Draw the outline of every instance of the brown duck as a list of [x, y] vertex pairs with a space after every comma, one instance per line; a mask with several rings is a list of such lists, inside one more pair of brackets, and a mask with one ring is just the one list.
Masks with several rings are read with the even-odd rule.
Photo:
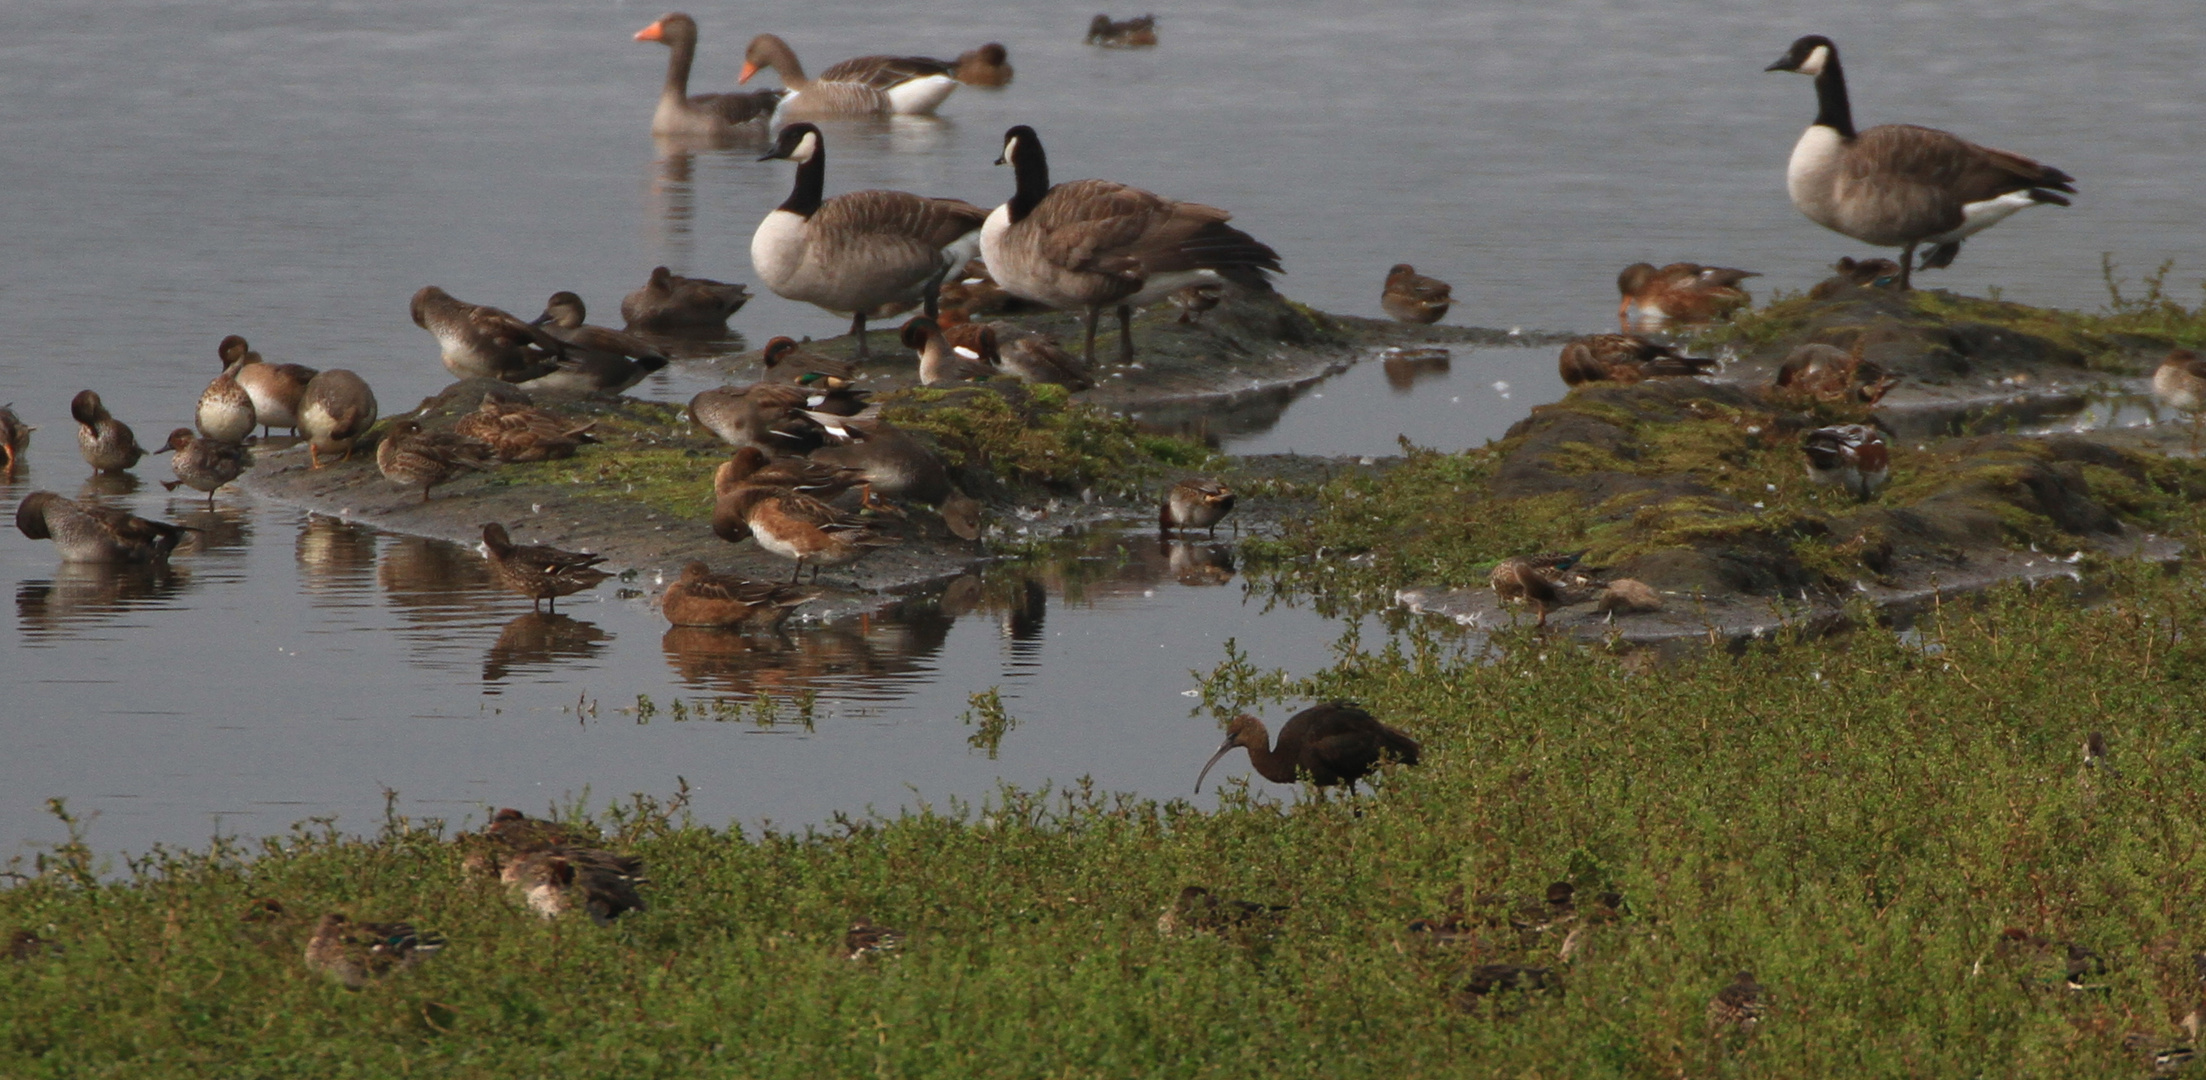
[[483, 528], [483, 539], [487, 560], [495, 577], [510, 590], [532, 599], [532, 606], [548, 601], [555, 612], [557, 598], [588, 589], [614, 575], [596, 568], [606, 557], [593, 554], [572, 552], [547, 546], [514, 544], [504, 526], [498, 523], [488, 523]]
[[402, 486], [420, 485], [424, 504], [429, 501], [431, 489], [464, 473], [485, 471], [493, 464], [494, 450], [487, 444], [451, 431], [426, 432], [415, 419], [400, 420], [383, 438], [375, 451], [378, 470], [388, 479]]

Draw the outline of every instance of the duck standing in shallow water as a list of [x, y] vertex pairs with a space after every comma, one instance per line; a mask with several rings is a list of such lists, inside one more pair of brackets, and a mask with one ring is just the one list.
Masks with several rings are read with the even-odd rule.
[[1452, 303], [1452, 289], [1447, 283], [1417, 273], [1412, 265], [1404, 263], [1390, 268], [1382, 292], [1382, 307], [1390, 317], [1405, 323], [1422, 324], [1435, 323], [1445, 315]]
[[120, 509], [73, 501], [50, 491], [33, 491], [17, 507], [16, 524], [25, 537], [35, 540], [51, 539], [65, 562], [99, 564], [165, 564], [188, 528], [183, 526], [138, 517]]
[[515, 545], [502, 523], [488, 523], [483, 528], [483, 540], [486, 557], [495, 577], [512, 591], [532, 599], [532, 608], [548, 601], [555, 613], [557, 598], [589, 589], [613, 575], [594, 567], [605, 560], [605, 556], [573, 552], [542, 545]]
[[147, 452], [137, 443], [130, 427], [112, 416], [96, 392], [84, 389], [72, 399], [71, 414], [79, 425], [78, 440], [80, 451], [85, 461], [98, 472], [119, 472], [132, 468]]
[[1205, 765], [1198, 777], [1197, 793], [1210, 768], [1236, 747], [1247, 749], [1254, 770], [1269, 781], [1291, 784], [1305, 779], [1319, 787], [1345, 785], [1353, 795], [1354, 785], [1386, 759], [1413, 766], [1419, 762], [1420, 744], [1402, 731], [1378, 722], [1369, 712], [1353, 702], [1327, 702], [1302, 711], [1282, 726], [1276, 746], [1272, 745], [1266, 727], [1259, 718], [1243, 713], [1228, 724], [1225, 742]]
[[190, 428], [176, 428], [170, 435], [163, 452], [174, 452], [170, 463], [178, 479], [161, 483], [170, 492], [185, 484], [195, 490], [207, 493], [209, 506], [213, 505], [215, 492], [224, 485], [236, 479], [252, 462], [251, 454], [242, 444], [206, 436], [195, 436]]
[[1235, 508], [1237, 497], [1229, 488], [1214, 479], [1190, 478], [1179, 481], [1168, 491], [1160, 510], [1160, 534], [1205, 529], [1214, 537], [1216, 526]]
[[704, 562], [687, 563], [678, 581], [668, 586], [661, 599], [661, 610], [671, 625], [770, 630], [779, 626], [795, 608], [818, 596], [818, 592], [786, 584], [758, 582], [732, 575], [714, 574]]

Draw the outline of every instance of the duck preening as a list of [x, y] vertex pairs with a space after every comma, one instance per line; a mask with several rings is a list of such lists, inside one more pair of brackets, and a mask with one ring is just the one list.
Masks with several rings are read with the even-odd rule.
[[1413, 266], [1407, 263], [1394, 265], [1388, 273], [1382, 291], [1382, 307], [1389, 316], [1399, 321], [1417, 324], [1431, 324], [1443, 317], [1452, 303], [1451, 286], [1437, 279], [1417, 273]]
[[378, 403], [369, 385], [355, 373], [344, 369], [331, 369], [313, 376], [302, 394], [298, 415], [299, 427], [309, 442], [310, 468], [321, 468], [321, 454], [341, 452], [348, 461], [356, 444], [373, 426], [378, 416]]
[[586, 323], [587, 309], [580, 296], [570, 291], [559, 291], [550, 297], [543, 312], [532, 323], [566, 345], [566, 361], [558, 369], [533, 381], [532, 387], [581, 393], [616, 394], [631, 387], [650, 374], [666, 367], [670, 360], [663, 351], [631, 334]]
[[769, 630], [779, 626], [793, 610], [820, 594], [815, 590], [801, 588], [791, 584], [757, 582], [734, 575], [716, 574], [701, 560], [686, 564], [678, 581], [668, 586], [661, 597], [661, 611], [673, 626], [732, 627]]
[[2069, 206], [2075, 177], [2023, 156], [1974, 144], [1944, 131], [1905, 124], [1886, 124], [1857, 132], [1836, 45], [1824, 35], [1797, 38], [1783, 57], [1764, 70], [1795, 72], [1814, 77], [1820, 111], [1793, 148], [1786, 181], [1792, 202], [1809, 220], [1867, 244], [1902, 248], [1898, 288], [1908, 290], [1917, 246], [1933, 245], [1920, 263], [1923, 270], [1948, 266], [1966, 238], [2036, 203]]
[[1219, 481], [1201, 478], [1188, 478], [1175, 483], [1161, 504], [1159, 519], [1160, 534], [1205, 529], [1214, 537], [1217, 524], [1234, 509], [1237, 499], [1235, 492]]
[[89, 502], [79, 503], [49, 491], [33, 491], [22, 500], [16, 512], [16, 525], [25, 537], [35, 540], [50, 539], [65, 562], [108, 564], [165, 564], [188, 527], [138, 517], [126, 511]]
[[1156, 15], [1148, 14], [1124, 20], [1112, 20], [1108, 14], [1097, 14], [1090, 22], [1084, 43], [1117, 48], [1155, 46], [1158, 40], [1155, 28]]
[[222, 370], [201, 394], [195, 410], [195, 423], [200, 433], [212, 439], [233, 443], [241, 443], [250, 436], [257, 422], [253, 398], [239, 378], [250, 353], [243, 338], [233, 335], [224, 339], [218, 347]]
[[1549, 553], [1508, 558], [1499, 562], [1489, 576], [1489, 585], [1503, 604], [1524, 604], [1533, 608], [1538, 615], [1538, 626], [1543, 626], [1549, 613], [1563, 604], [1567, 589], [1576, 583], [1572, 574], [1585, 552]]
[[1306, 709], [1284, 724], [1275, 747], [1262, 720], [1247, 714], [1238, 715], [1227, 726], [1225, 742], [1204, 766], [1198, 777], [1197, 793], [1210, 768], [1234, 748], [1245, 748], [1256, 771], [1266, 779], [1283, 784], [1306, 780], [1319, 787], [1346, 785], [1353, 794], [1355, 782], [1371, 773], [1382, 761], [1391, 760], [1410, 766], [1419, 762], [1420, 744], [1405, 733], [1377, 721], [1369, 712], [1353, 702], [1327, 702]]
[[419, 289], [409, 304], [413, 322], [433, 335], [440, 345], [440, 359], [449, 372], [457, 378], [487, 377], [516, 383], [539, 378], [555, 371], [566, 352], [565, 345], [549, 333], [498, 308], [461, 301], [435, 285]]
[[80, 452], [87, 463], [97, 472], [120, 472], [133, 467], [147, 452], [136, 442], [133, 430], [126, 424], [114, 418], [96, 392], [84, 389], [72, 399], [71, 412], [79, 427], [78, 436]]
[[1268, 273], [1282, 272], [1277, 252], [1227, 223], [1232, 215], [1215, 207], [1172, 200], [1126, 185], [1104, 180], [1082, 180], [1052, 186], [1045, 151], [1033, 128], [1022, 125], [1007, 130], [998, 163], [1014, 166], [1017, 187], [1012, 198], [989, 214], [979, 240], [983, 258], [998, 283], [1011, 293], [1053, 308], [1084, 311], [1088, 317], [1083, 359], [1092, 366], [1097, 325], [1104, 308], [1115, 306], [1121, 327], [1121, 362], [1132, 363], [1134, 354], [1131, 330], [1132, 308], [1158, 300], [1191, 283], [1224, 279], [1257, 291], [1269, 291]]
[[298, 412], [306, 387], [318, 373], [316, 369], [293, 363], [270, 364], [264, 361], [241, 335], [228, 335], [217, 348], [227, 368], [233, 359], [239, 363], [234, 379], [248, 394], [256, 422], [262, 427], [264, 435], [276, 428], [289, 428], [295, 436], [299, 428]]
[[237, 478], [252, 462], [252, 455], [241, 443], [195, 434], [191, 429], [179, 427], [172, 432], [161, 452], [173, 452], [171, 463], [177, 479], [173, 481], [161, 481], [164, 489], [171, 491], [182, 485], [207, 494], [210, 507], [219, 488]]
[[36, 428], [24, 423], [9, 404], [0, 406], [0, 474], [11, 475], [16, 471], [21, 455], [27, 447], [29, 436]]
[[927, 197], [899, 191], [868, 190], [824, 198], [825, 140], [817, 125], [797, 122], [782, 130], [775, 148], [760, 160], [785, 159], [797, 163], [793, 193], [761, 222], [752, 237], [751, 258], [760, 279], [778, 295], [850, 315], [860, 357], [868, 356], [865, 328], [869, 313], [889, 303], [922, 301], [929, 316], [935, 314], [940, 283], [949, 272], [965, 265], [978, 247], [985, 211], [963, 200]]
[[1590, 382], [1605, 381], [1632, 383], [1659, 377], [1684, 377], [1709, 373], [1720, 366], [1718, 359], [1685, 357], [1675, 347], [1634, 334], [1607, 334], [1585, 335], [1566, 343], [1558, 359], [1559, 374], [1566, 384], [1574, 387]]
[[670, 49], [666, 76], [652, 122], [654, 136], [686, 136], [719, 141], [745, 137], [762, 138], [768, 133], [768, 123], [785, 94], [781, 90], [766, 89], [748, 93], [719, 93], [690, 96], [687, 89], [698, 39], [698, 26], [690, 15], [674, 11], [634, 34], [633, 41], [662, 43]]

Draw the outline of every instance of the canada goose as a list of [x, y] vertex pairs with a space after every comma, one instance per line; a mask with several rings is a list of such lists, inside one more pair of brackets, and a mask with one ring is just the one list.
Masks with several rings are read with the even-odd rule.
[[133, 467], [147, 452], [136, 442], [132, 428], [112, 416], [96, 392], [86, 389], [72, 399], [71, 414], [79, 425], [79, 448], [84, 460], [98, 472], [119, 472]]
[[0, 474], [11, 475], [15, 472], [21, 455], [27, 446], [29, 435], [37, 429], [25, 424], [12, 408], [12, 403], [0, 407], [0, 459], [4, 459], [4, 463], [0, 463]]
[[210, 507], [219, 488], [238, 477], [252, 462], [251, 454], [239, 443], [206, 436], [195, 437], [192, 429], [179, 427], [173, 431], [161, 452], [174, 452], [171, 462], [177, 480], [161, 482], [168, 492], [185, 485], [207, 494]]
[[555, 371], [566, 349], [563, 343], [542, 330], [502, 310], [461, 301], [435, 285], [419, 289], [409, 304], [413, 322], [433, 335], [440, 344], [442, 364], [458, 378], [487, 377], [516, 383], [536, 379]]
[[1230, 488], [1215, 480], [1189, 478], [1177, 482], [1168, 492], [1160, 510], [1160, 534], [1206, 529], [1214, 537], [1217, 524], [1234, 509], [1237, 498]]
[[857, 77], [845, 79], [824, 73], [818, 80], [807, 78], [791, 47], [775, 34], [760, 34], [749, 43], [738, 81], [746, 84], [760, 69], [773, 68], [790, 91], [776, 112], [776, 123], [802, 118], [881, 117], [892, 115], [931, 115], [959, 84], [948, 72], [950, 65], [924, 58], [862, 57], [836, 65], [828, 70]]
[[851, 312], [860, 357], [869, 356], [865, 332], [868, 313], [889, 302], [923, 299], [931, 316], [941, 279], [951, 270], [964, 265], [976, 251], [985, 211], [963, 200], [926, 197], [898, 191], [870, 190], [823, 198], [825, 159], [823, 135], [815, 125], [800, 122], [783, 129], [775, 148], [760, 159], [788, 159], [798, 164], [791, 196], [763, 220], [752, 237], [751, 255], [755, 271], [770, 289], [787, 298], [811, 303], [833, 312]]
[[1812, 221], [1865, 243], [1901, 249], [1899, 289], [1908, 290], [1915, 248], [1924, 243], [1934, 245], [1921, 261], [1924, 270], [1949, 266], [1964, 239], [2033, 204], [2071, 205], [2059, 192], [2074, 194], [2073, 176], [2025, 157], [1973, 144], [1941, 130], [1891, 123], [1856, 133], [1837, 48], [1826, 36], [1810, 35], [1797, 39], [1785, 55], [1764, 70], [1796, 72], [1814, 77], [1820, 111], [1796, 144], [1787, 169], [1788, 192], [1796, 207]]
[[661, 42], [670, 48], [666, 78], [652, 121], [653, 136], [681, 136], [726, 139], [744, 136], [763, 137], [768, 131], [768, 123], [785, 93], [772, 89], [746, 93], [688, 94], [687, 87], [698, 38], [697, 24], [687, 13], [670, 13], [633, 35], [636, 42]]
[[1002, 44], [992, 42], [961, 54], [956, 62], [954, 76], [959, 81], [968, 85], [987, 87], [1000, 87], [1008, 85], [1013, 80], [1014, 70], [1008, 62], [1006, 49]]
[[725, 332], [727, 319], [740, 310], [750, 297], [747, 286], [673, 274], [667, 266], [656, 267], [645, 285], [624, 297], [620, 308], [628, 332], [664, 334], [699, 333], [715, 334]]
[[195, 412], [195, 423], [202, 435], [225, 442], [240, 443], [251, 435], [256, 423], [256, 412], [251, 396], [238, 378], [246, 362], [247, 350], [243, 339], [234, 336], [225, 338], [217, 350], [222, 364], [221, 372], [200, 395]]
[[919, 353], [918, 373], [922, 385], [931, 387], [945, 383], [984, 379], [994, 373], [979, 351], [957, 349], [950, 344], [936, 321], [925, 316], [917, 316], [907, 322], [900, 334], [901, 343]]
[[1113, 47], [1143, 47], [1156, 45], [1155, 15], [1149, 14], [1121, 21], [1114, 21], [1106, 14], [1098, 14], [1091, 20], [1084, 43]]
[[299, 409], [299, 427], [309, 442], [310, 468], [319, 469], [321, 453], [341, 451], [347, 461], [357, 441], [373, 427], [378, 415], [378, 403], [370, 387], [357, 374], [345, 369], [330, 369], [315, 376], [305, 389]]
[[1231, 214], [1218, 208], [1166, 199], [1141, 189], [1105, 180], [1084, 180], [1051, 186], [1045, 148], [1032, 128], [1021, 124], [1007, 131], [998, 164], [1013, 164], [1017, 187], [1012, 199], [990, 213], [981, 234], [982, 257], [1000, 285], [1014, 294], [1060, 309], [1085, 308], [1088, 318], [1084, 358], [1092, 366], [1097, 323], [1104, 307], [1116, 304], [1120, 325], [1122, 362], [1132, 362], [1131, 330], [1132, 307], [1157, 300], [1195, 281], [1229, 277], [1252, 288], [1269, 289], [1264, 273], [1281, 271], [1277, 252], [1227, 223]]
[[1620, 328], [1627, 333], [1655, 332], [1673, 323], [1703, 323], [1722, 318], [1751, 303], [1751, 296], [1740, 285], [1745, 278], [1761, 275], [1755, 272], [1680, 262], [1657, 268], [1645, 262], [1630, 265], [1618, 275], [1618, 285], [1621, 296], [1618, 311]]
[[273, 428], [288, 428], [297, 435], [297, 410], [306, 386], [318, 372], [312, 368], [290, 363], [274, 364], [265, 362], [242, 336], [230, 335], [220, 344], [220, 353], [226, 361], [235, 355], [243, 361], [235, 377], [251, 399], [255, 418], [267, 435]]
[[451, 431], [425, 432], [417, 420], [406, 419], [398, 422], [382, 438], [376, 449], [376, 463], [379, 471], [393, 483], [403, 486], [421, 485], [423, 503], [429, 502], [431, 489], [466, 472], [486, 471], [493, 463], [495, 452], [489, 444]]
[[1813, 482], [1823, 485], [1837, 484], [1859, 499], [1865, 500], [1889, 479], [1889, 451], [1882, 433], [1869, 425], [1849, 424], [1811, 430], [1803, 437], [1803, 447], [1808, 475]]
[[1431, 324], [1443, 317], [1452, 303], [1451, 288], [1447, 283], [1417, 273], [1411, 264], [1396, 264], [1388, 272], [1382, 292], [1382, 308], [1394, 319], [1408, 323]]
[[630, 334], [585, 323], [587, 309], [580, 297], [571, 291], [554, 292], [542, 313], [532, 323], [566, 345], [566, 361], [558, 369], [531, 381], [532, 388], [577, 392], [616, 394], [631, 387], [650, 374], [666, 367], [670, 359], [654, 346]]
[[179, 525], [136, 517], [125, 511], [88, 502], [80, 504], [50, 491], [34, 491], [21, 500], [16, 515], [17, 528], [30, 540], [51, 539], [66, 563], [140, 563], [165, 564], [187, 528]]
[[1719, 366], [1717, 360], [1682, 356], [1674, 347], [1632, 334], [1596, 334], [1579, 337], [1566, 344], [1559, 357], [1558, 365], [1561, 378], [1569, 387], [1597, 381], [1635, 383], [1652, 377], [1676, 377], [1703, 374]]

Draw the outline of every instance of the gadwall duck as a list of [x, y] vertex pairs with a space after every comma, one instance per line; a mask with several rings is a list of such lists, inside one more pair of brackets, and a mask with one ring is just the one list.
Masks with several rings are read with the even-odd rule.
[[1006, 47], [999, 43], [990, 42], [960, 55], [955, 63], [953, 75], [959, 82], [969, 85], [985, 87], [1000, 87], [1008, 85], [1013, 79], [1015, 69], [1009, 64]]
[[21, 455], [27, 447], [30, 434], [37, 429], [24, 423], [9, 404], [0, 407], [0, 473], [11, 475], [16, 471]]
[[1368, 711], [1350, 701], [1320, 703], [1296, 715], [1283, 725], [1275, 746], [1261, 719], [1243, 713], [1228, 723], [1225, 740], [1198, 774], [1197, 793], [1210, 768], [1235, 748], [1246, 749], [1256, 773], [1275, 783], [1295, 783], [1306, 780], [1319, 787], [1345, 785], [1353, 795], [1356, 782], [1372, 772], [1383, 760], [1408, 765], [1419, 764], [1421, 743], [1401, 731], [1376, 720]]
[[676, 275], [666, 266], [655, 267], [645, 285], [624, 297], [620, 310], [629, 332], [664, 334], [701, 333], [717, 334], [726, 332], [726, 320], [742, 308], [751, 296], [745, 285]]
[[618, 394], [669, 364], [669, 358], [657, 348], [630, 334], [586, 323], [586, 307], [578, 295], [568, 290], [552, 294], [542, 314], [533, 323], [567, 345], [566, 360], [557, 370], [531, 381], [531, 388], [580, 393]]
[[776, 124], [802, 118], [883, 117], [894, 115], [931, 115], [958, 86], [949, 63], [918, 57], [861, 57], [833, 65], [816, 80], [807, 77], [790, 46], [775, 34], [760, 34], [748, 44], [738, 83], [746, 83], [762, 69], [772, 68], [790, 91], [776, 110]]
[[138, 517], [122, 510], [91, 503], [79, 503], [49, 491], [33, 491], [22, 500], [16, 512], [16, 526], [29, 540], [51, 539], [65, 563], [164, 564], [187, 530], [184, 526]]
[[817, 499], [780, 487], [762, 484], [743, 484], [719, 501], [714, 515], [730, 514], [743, 520], [752, 538], [765, 550], [795, 562], [792, 584], [808, 562], [813, 566], [815, 581], [821, 568], [852, 563], [873, 549], [898, 543], [897, 539], [880, 531], [877, 521], [841, 512]]
[[357, 990], [373, 980], [415, 966], [445, 946], [445, 939], [439, 934], [420, 932], [406, 922], [354, 922], [341, 913], [324, 914], [303, 951], [307, 966]]
[[458, 378], [483, 377], [518, 383], [540, 378], [557, 370], [566, 345], [543, 330], [500, 309], [459, 300], [437, 286], [425, 286], [414, 295], [409, 306], [414, 323], [431, 333], [439, 341], [442, 364]]
[[1114, 21], [1106, 14], [1098, 14], [1090, 22], [1084, 42], [1105, 47], [1144, 47], [1157, 45], [1154, 14], [1147, 14], [1129, 19]]
[[788, 584], [757, 582], [732, 575], [714, 574], [704, 562], [691, 562], [684, 567], [679, 580], [666, 588], [661, 600], [661, 611], [673, 626], [728, 627], [771, 629], [780, 625], [795, 608], [818, 596], [818, 592]]
[[687, 89], [698, 40], [698, 25], [690, 15], [674, 11], [634, 34], [633, 41], [662, 43], [670, 49], [666, 75], [652, 121], [652, 135], [666, 137], [693, 137], [721, 141], [740, 138], [762, 138], [768, 133], [768, 124], [784, 92], [770, 89], [747, 93], [721, 93], [690, 95]]
[[538, 607], [548, 601], [555, 612], [557, 598], [592, 588], [613, 574], [595, 568], [606, 559], [602, 555], [572, 552], [543, 545], [515, 545], [502, 523], [488, 523], [483, 528], [483, 541], [487, 560], [496, 578], [510, 590], [532, 599], [532, 605]]
[[1748, 278], [1763, 276], [1752, 271], [1682, 262], [1656, 269], [1653, 263], [1633, 263], [1616, 276], [1616, 291], [1623, 295], [1616, 305], [1616, 323], [1626, 333], [1649, 333], [1671, 326], [1712, 322], [1722, 319], [1755, 301], [1740, 284]]
[[1816, 429], [1804, 434], [1802, 445], [1809, 477], [1815, 484], [1840, 486], [1858, 499], [1865, 500], [1889, 480], [1889, 450], [1882, 433], [1874, 427], [1863, 424], [1846, 424]]
[[310, 468], [321, 468], [321, 454], [342, 452], [342, 460], [349, 460], [355, 444], [371, 430], [378, 416], [378, 404], [370, 386], [356, 374], [346, 369], [331, 369], [317, 374], [308, 384], [302, 396], [298, 412], [298, 426], [309, 442]]
[[1084, 180], [1052, 186], [1044, 148], [1031, 126], [1009, 128], [998, 163], [1014, 166], [1017, 186], [1012, 199], [988, 214], [980, 239], [983, 258], [996, 281], [1009, 292], [1057, 309], [1084, 311], [1088, 319], [1083, 360], [1093, 366], [1096, 328], [1104, 308], [1115, 306], [1119, 318], [1122, 362], [1133, 362], [1131, 330], [1132, 308], [1155, 301], [1195, 281], [1228, 278], [1253, 289], [1269, 290], [1265, 274], [1281, 271], [1277, 252], [1227, 223], [1231, 215], [1215, 207], [1166, 199], [1140, 189], [1105, 180]]
[[1451, 286], [1437, 279], [1417, 273], [1413, 266], [1407, 263], [1394, 265], [1387, 274], [1382, 290], [1382, 308], [1390, 317], [1402, 322], [1417, 324], [1431, 324], [1443, 317], [1452, 305]]
[[773, 150], [760, 159], [785, 159], [797, 164], [792, 194], [755, 229], [750, 249], [753, 265], [761, 280], [779, 295], [852, 316], [851, 332], [858, 338], [857, 356], [867, 357], [866, 324], [869, 314], [887, 304], [922, 299], [932, 313], [942, 278], [969, 260], [979, 244], [984, 211], [965, 201], [881, 190], [850, 192], [830, 198], [824, 197], [825, 139], [817, 126], [802, 122], [783, 129]]
[[1550, 611], [1563, 605], [1566, 589], [1576, 582], [1573, 572], [1585, 552], [1549, 553], [1508, 558], [1498, 563], [1489, 575], [1489, 585], [1504, 605], [1523, 604], [1533, 607], [1538, 617], [1537, 625], [1543, 626]]
[[390, 481], [403, 487], [420, 486], [423, 503], [429, 501], [432, 488], [465, 473], [487, 471], [492, 465], [496, 454], [490, 444], [450, 431], [425, 431], [416, 419], [398, 421], [383, 437], [376, 448], [376, 468]]
[[246, 391], [251, 400], [255, 417], [266, 436], [275, 428], [287, 428], [296, 436], [299, 429], [298, 410], [306, 387], [318, 373], [316, 369], [293, 363], [272, 364], [264, 361], [242, 336], [230, 335], [221, 342], [220, 353], [227, 360], [233, 353], [243, 361], [235, 376], [236, 380]]
[[1933, 245], [1920, 264], [1925, 270], [1948, 266], [1966, 238], [2031, 205], [2069, 206], [2075, 177], [2017, 154], [1977, 145], [1944, 131], [1907, 124], [1888, 124], [1857, 132], [1836, 45], [1826, 36], [1810, 35], [1797, 39], [1769, 71], [1790, 71], [1813, 77], [1820, 109], [1796, 144], [1786, 174], [1791, 202], [1811, 221], [1866, 244], [1902, 248], [1898, 289], [1909, 290], [1915, 251], [1922, 243]]
[[213, 505], [215, 491], [235, 479], [252, 463], [251, 453], [241, 444], [208, 436], [195, 436], [190, 428], [177, 428], [171, 433], [162, 452], [173, 452], [171, 463], [177, 480], [161, 482], [164, 489], [171, 491], [185, 484], [195, 490], [207, 493], [209, 506]]
[[1229, 488], [1215, 479], [1190, 478], [1176, 482], [1163, 499], [1159, 515], [1160, 533], [1204, 529], [1214, 536], [1217, 524], [1232, 511], [1236, 503], [1236, 496]]
[[591, 432], [595, 421], [578, 423], [522, 402], [504, 401], [486, 394], [475, 412], [463, 415], [454, 423], [454, 434], [489, 445], [497, 460], [513, 463], [563, 459], [574, 456], [580, 444], [597, 442]]
[[217, 348], [223, 368], [200, 395], [195, 412], [195, 423], [200, 433], [212, 439], [233, 443], [241, 443], [250, 436], [257, 425], [256, 409], [250, 394], [238, 378], [246, 362], [247, 349], [243, 339], [234, 335], [223, 340]]
[[1709, 373], [1719, 366], [1718, 360], [1682, 356], [1674, 347], [1635, 335], [1623, 334], [1594, 334], [1580, 337], [1566, 343], [1559, 357], [1558, 368], [1563, 382], [1572, 387], [1595, 381], [1634, 383], [1655, 377], [1683, 377]]
[[72, 399], [71, 412], [79, 426], [78, 437], [80, 451], [85, 461], [98, 472], [118, 472], [132, 468], [147, 453], [136, 441], [132, 428], [112, 416], [96, 392], [86, 389]]

